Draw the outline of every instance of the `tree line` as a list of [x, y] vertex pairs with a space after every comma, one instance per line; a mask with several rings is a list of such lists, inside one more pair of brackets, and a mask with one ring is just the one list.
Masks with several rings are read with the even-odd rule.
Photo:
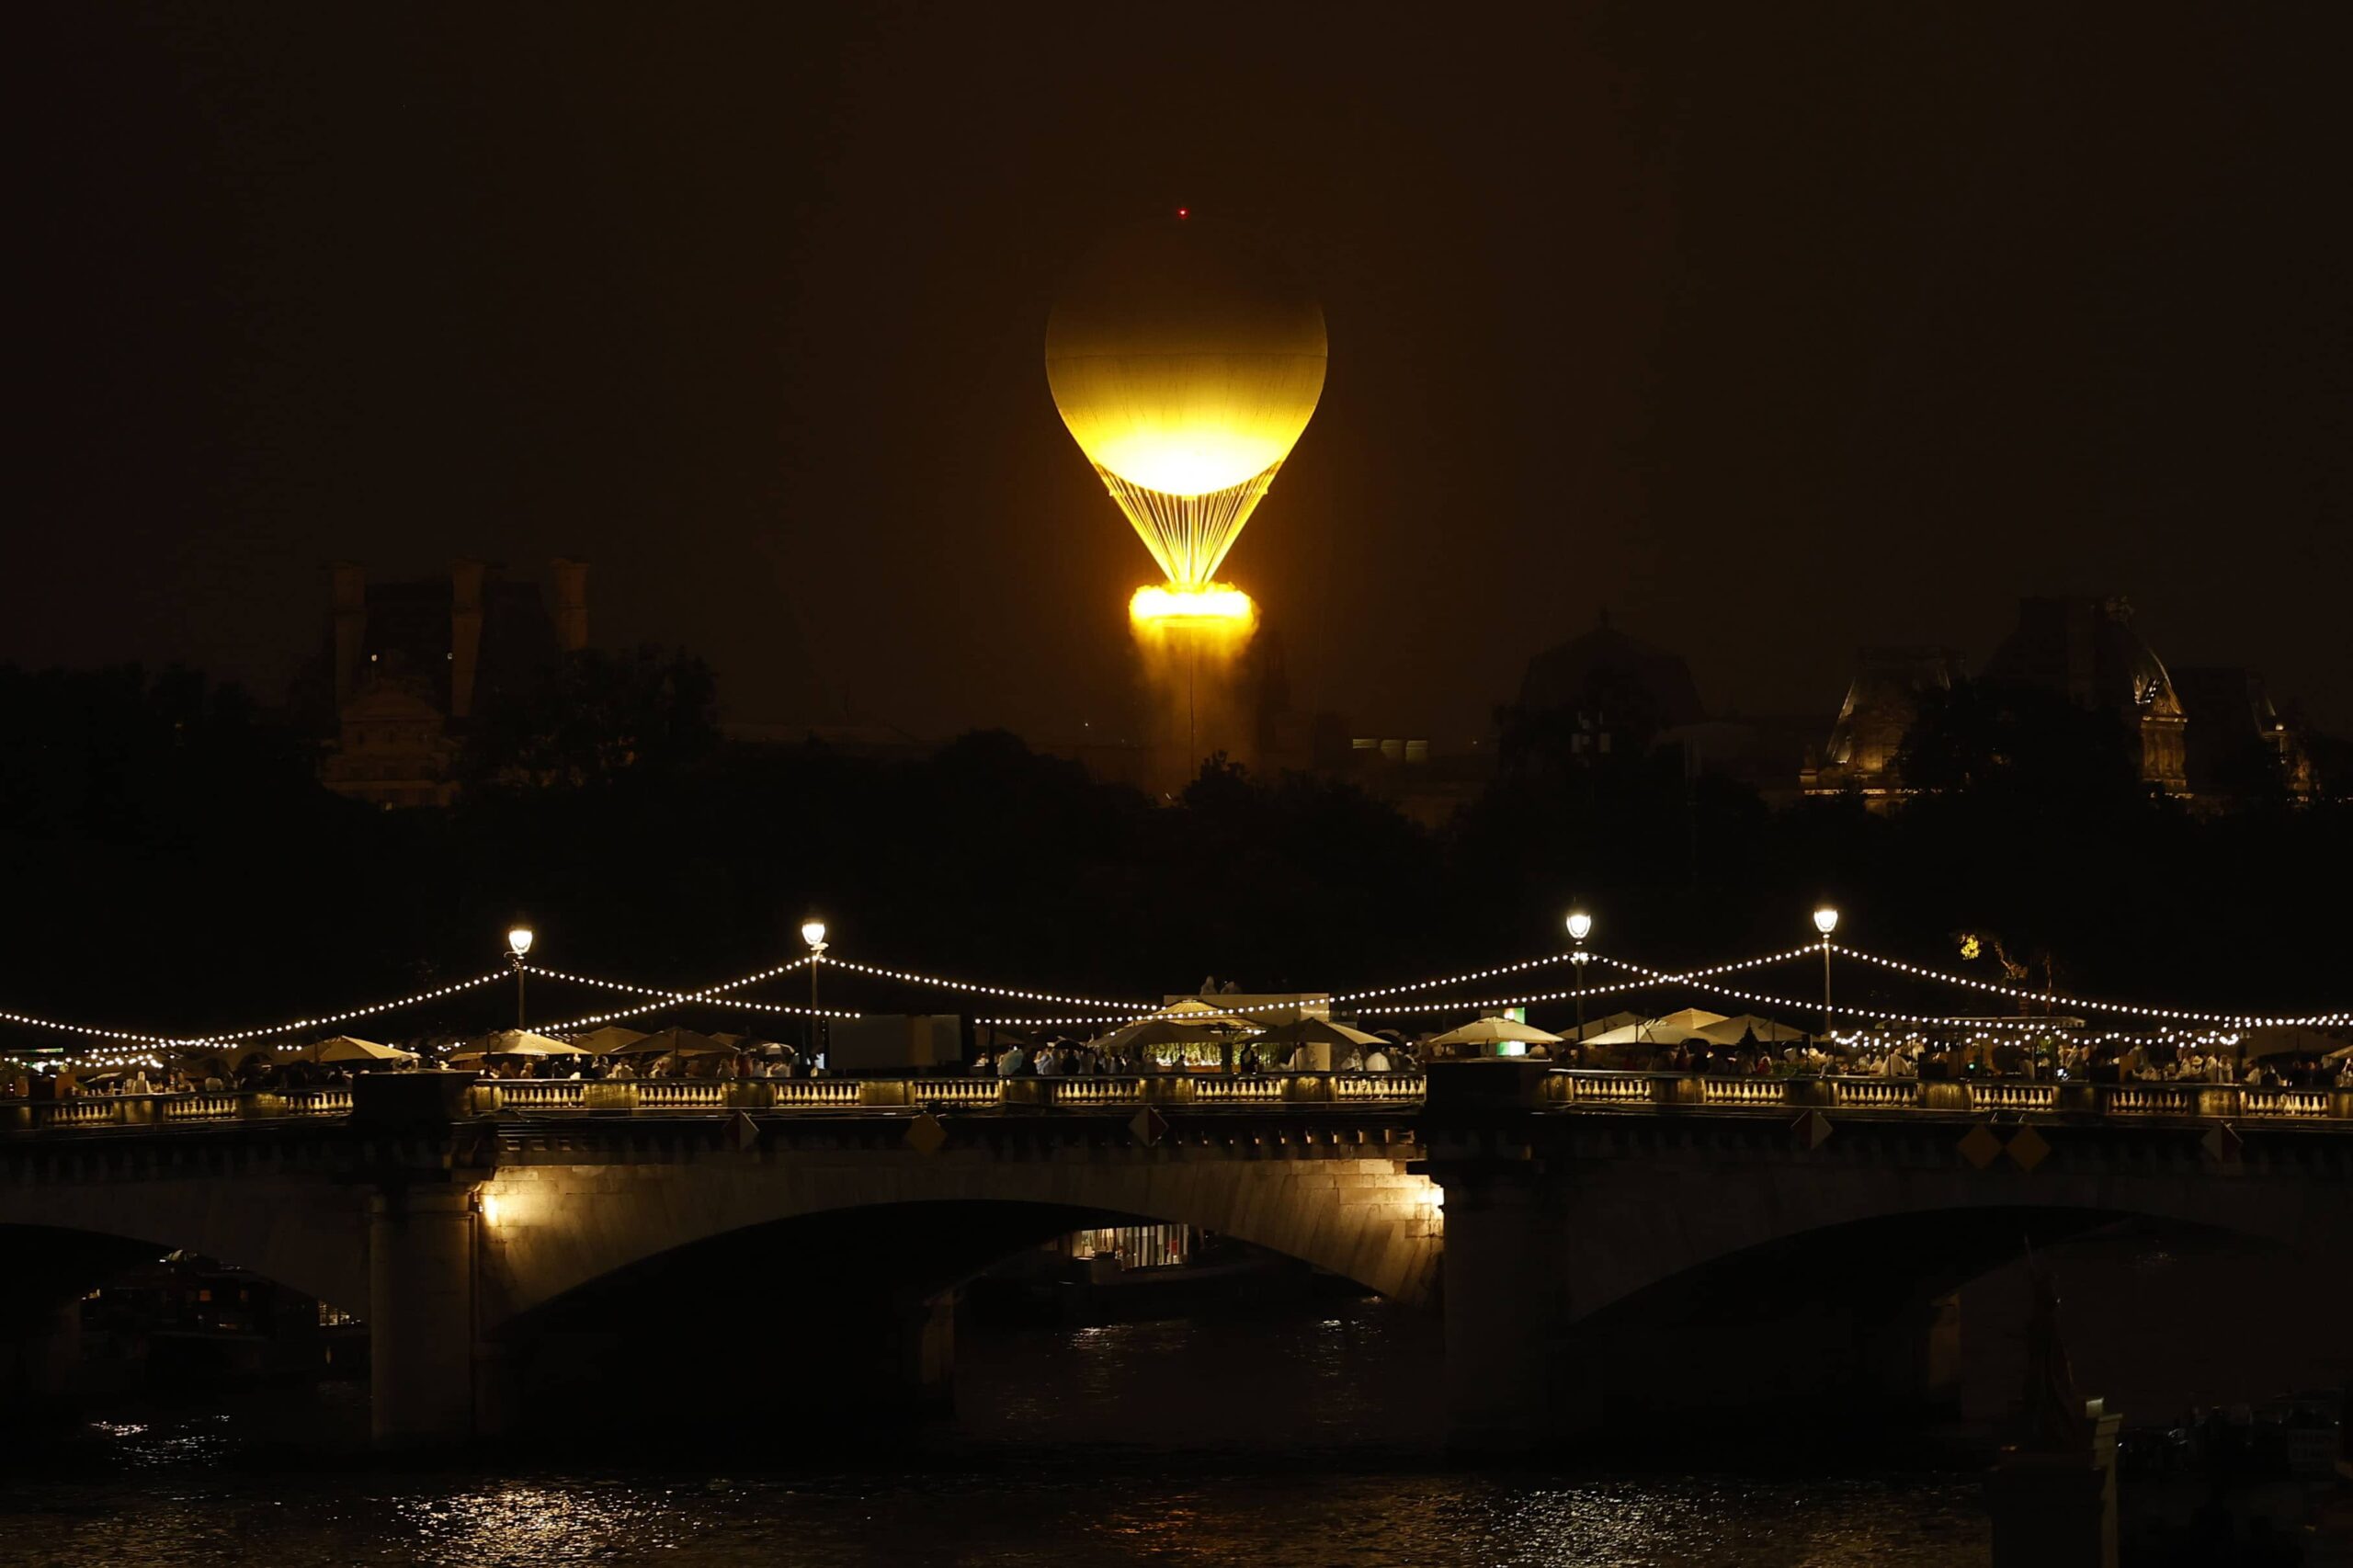
[[[1537, 717], [1507, 715], [1497, 774], [1449, 826], [1429, 832], [1344, 779], [1256, 776], [1217, 758], [1168, 806], [996, 731], [965, 734], [925, 756], [879, 756], [725, 739], [710, 672], [688, 655], [649, 652], [577, 654], [535, 689], [498, 699], [469, 734], [454, 807], [386, 812], [334, 796], [315, 781], [320, 743], [191, 671], [0, 671], [0, 868], [11, 911], [0, 1008], [137, 1028], [232, 1028], [407, 992], [496, 968], [507, 924], [528, 919], [551, 966], [652, 983], [709, 983], [798, 953], [801, 919], [822, 911], [844, 955], [1074, 994], [1157, 997], [1214, 974], [1258, 990], [1349, 989], [1557, 951], [1573, 903], [1597, 915], [1594, 948], [1665, 967], [1802, 945], [1816, 902], [1836, 903], [1854, 945], [2002, 981], [2005, 964], [2062, 990], [2221, 1008], [2343, 1006], [2353, 848], [2353, 776], [2331, 752], [2321, 800], [2291, 801], [2259, 777], [2221, 809], [2165, 800], [2139, 784], [2127, 737], [2112, 721], [2038, 692], [1967, 685], [1926, 702], [1899, 762], [1918, 794], [1885, 813], [1844, 798], [1771, 808], [1754, 791], [1652, 745], [1574, 753]], [[381, 1024], [387, 1035], [500, 1022], [503, 991]], [[888, 992], [833, 974], [851, 1006], [973, 1011], [970, 998]], [[1847, 1000], [1920, 1001], [1892, 976], [1850, 982]], [[534, 1012], [594, 1011], [608, 1000], [537, 987]], [[1809, 998], [1817, 983], [1802, 971], [1755, 985]]]

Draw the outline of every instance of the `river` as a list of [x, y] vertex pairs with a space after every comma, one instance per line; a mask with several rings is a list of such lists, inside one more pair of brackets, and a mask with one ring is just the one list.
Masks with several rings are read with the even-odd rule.
[[658, 1563], [678, 1568], [764, 1564], [1047, 1565], [1250, 1563], [1259, 1568], [1397, 1564], [1554, 1564], [1710, 1568], [1978, 1568], [1989, 1542], [1973, 1475], [1958, 1472], [1501, 1474], [1448, 1468], [1427, 1444], [1437, 1422], [1438, 1346], [1428, 1320], [1379, 1301], [1347, 1301], [1247, 1316], [1094, 1328], [968, 1331], [959, 1347], [958, 1415], [889, 1450], [836, 1448], [837, 1435], [794, 1426], [790, 1353], [722, 1348], [659, 1358], [674, 1375], [733, 1377], [746, 1403], [774, 1410], [778, 1452], [694, 1455], [686, 1433], [625, 1434], [594, 1461], [539, 1462], [521, 1450], [461, 1469], [383, 1468], [363, 1453], [364, 1402], [350, 1387], [176, 1403], [116, 1402], [61, 1445], [14, 1460], [0, 1482], [0, 1562], [85, 1568], [418, 1564], [466, 1568]]

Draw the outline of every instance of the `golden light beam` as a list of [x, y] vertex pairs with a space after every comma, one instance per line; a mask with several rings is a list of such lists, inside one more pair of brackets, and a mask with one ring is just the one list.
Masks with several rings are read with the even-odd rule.
[[1256, 604], [1246, 593], [1227, 585], [1210, 584], [1195, 589], [1156, 585], [1139, 587], [1131, 598], [1131, 620], [1140, 628], [1183, 624], [1224, 628], [1242, 633], [1256, 628]]

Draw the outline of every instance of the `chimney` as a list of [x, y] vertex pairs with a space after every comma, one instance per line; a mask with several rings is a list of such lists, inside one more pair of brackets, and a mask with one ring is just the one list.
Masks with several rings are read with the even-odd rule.
[[552, 562], [555, 585], [555, 623], [559, 650], [567, 654], [583, 651], [588, 642], [586, 593], [588, 562], [558, 557]]
[[364, 567], [355, 562], [340, 561], [329, 563], [335, 641], [335, 696], [338, 710], [350, 699], [357, 681], [364, 646], [367, 619]]
[[449, 711], [451, 720], [464, 720], [471, 717], [483, 622], [485, 562], [462, 558], [452, 565], [451, 650]]

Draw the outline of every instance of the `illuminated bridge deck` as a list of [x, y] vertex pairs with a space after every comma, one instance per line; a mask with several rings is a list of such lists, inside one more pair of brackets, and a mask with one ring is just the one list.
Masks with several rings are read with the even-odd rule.
[[[1313, 1108], [1418, 1111], [1427, 1082], [1420, 1073], [1375, 1075], [1278, 1074], [1257, 1076], [1017, 1078], [890, 1077], [726, 1082], [534, 1080], [476, 1083], [465, 1094], [468, 1112], [500, 1120], [617, 1117], [915, 1115], [921, 1112], [1129, 1114], [1139, 1108], [1300, 1112]], [[1808, 1109], [1895, 1116], [2238, 1120], [2353, 1125], [2353, 1089], [2263, 1087], [2183, 1082], [2092, 1084], [2010, 1079], [1949, 1082], [1867, 1077], [1750, 1078], [1557, 1069], [1541, 1076], [1538, 1108], [1554, 1113], [1678, 1113], [1788, 1116]], [[353, 1092], [335, 1087], [301, 1091], [88, 1096], [60, 1100], [0, 1102], [0, 1131], [10, 1133], [218, 1125], [268, 1120], [331, 1121], [349, 1116]]]

